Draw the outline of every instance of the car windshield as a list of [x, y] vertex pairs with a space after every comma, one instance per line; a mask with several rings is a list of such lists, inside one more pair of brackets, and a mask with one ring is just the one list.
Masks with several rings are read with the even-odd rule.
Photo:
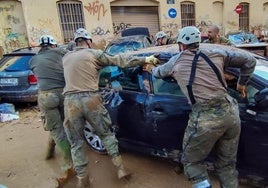
[[115, 44], [117, 43], [112, 44], [111, 46], [107, 48], [106, 52], [112, 55], [118, 54], [119, 53], [123, 53], [127, 51], [137, 51], [135, 50], [139, 49], [143, 47], [143, 44], [141, 42], [133, 41], [124, 41], [126, 42], [119, 43]]
[[28, 55], [30, 56], [11, 56], [3, 58], [3, 62], [1, 62], [0, 67], [0, 71], [4, 71], [2, 70], [9, 71], [20, 71], [29, 70], [29, 61], [32, 57], [32, 55]]

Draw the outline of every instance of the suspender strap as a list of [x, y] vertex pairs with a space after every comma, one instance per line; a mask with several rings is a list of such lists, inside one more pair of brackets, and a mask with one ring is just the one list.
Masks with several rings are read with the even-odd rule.
[[198, 59], [200, 55], [200, 51], [198, 51], [195, 55], [193, 61], [192, 60], [192, 65], [191, 72], [188, 84], [186, 87], [188, 92], [188, 94], [192, 104], [195, 104], [196, 103], [193, 93], [192, 87], [195, 76], [196, 71], [196, 67]]
[[196, 103], [196, 101], [194, 97], [192, 87], [195, 76], [197, 63], [199, 56], [201, 56], [209, 65], [212, 69], [216, 75], [218, 79], [224, 88], [227, 90], [227, 88], [224, 83], [221, 76], [219, 71], [218, 69], [212, 61], [203, 53], [199, 51], [195, 54], [193, 61], [192, 60], [192, 65], [191, 72], [188, 84], [186, 87], [188, 92], [189, 97], [191, 101], [192, 105]]
[[218, 79], [224, 88], [227, 90], [227, 89], [223, 81], [219, 71], [217, 67], [215, 65], [204, 53], [200, 52], [200, 56], [206, 61], [213, 70], [215, 73]]

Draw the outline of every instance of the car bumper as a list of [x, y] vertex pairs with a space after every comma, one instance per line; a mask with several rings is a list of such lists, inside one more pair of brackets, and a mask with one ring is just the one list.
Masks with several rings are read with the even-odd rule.
[[36, 90], [32, 91], [0, 91], [0, 97], [1, 101], [8, 102], [37, 102], [38, 95], [38, 91]]

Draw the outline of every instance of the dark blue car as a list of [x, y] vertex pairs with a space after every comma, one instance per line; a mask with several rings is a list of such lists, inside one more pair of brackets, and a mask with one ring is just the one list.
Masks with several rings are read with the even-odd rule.
[[[121, 69], [117, 67], [107, 67], [102, 70], [100, 77], [100, 86], [104, 92], [107, 84], [118, 86], [120, 84], [123, 89], [118, 93], [109, 94], [104, 95], [104, 100], [109, 102], [106, 104], [113, 121], [113, 128], [119, 141], [120, 148], [141, 153], [168, 159], [178, 162], [180, 157], [184, 132], [188, 119], [190, 108], [186, 98], [175, 81], [170, 78], [162, 79], [156, 79], [149, 73], [143, 71], [141, 67], [137, 67], [125, 69]], [[268, 59], [255, 55], [258, 61], [254, 74], [247, 86], [247, 98], [241, 98], [239, 94], [235, 89], [239, 72], [235, 69], [227, 69], [226, 73], [233, 78], [228, 83], [229, 93], [238, 100], [240, 108], [241, 124], [242, 129], [240, 139], [237, 164], [239, 170], [240, 178], [261, 186], [268, 185], [268, 81]], [[178, 53], [178, 45], [172, 45], [170, 46], [154, 47], [140, 50], [132, 54], [142, 56], [147, 56], [151, 54], [158, 54], [159, 59], [164, 63], [173, 55]], [[86, 140], [90, 147], [99, 152], [106, 152], [99, 138], [94, 133], [94, 131], [88, 123], [84, 131]], [[231, 48], [234, 50], [239, 50], [232, 47], [226, 47], [208, 44], [202, 44], [200, 48]], [[213, 164], [213, 152], [210, 160], [208, 158], [208, 164]]]

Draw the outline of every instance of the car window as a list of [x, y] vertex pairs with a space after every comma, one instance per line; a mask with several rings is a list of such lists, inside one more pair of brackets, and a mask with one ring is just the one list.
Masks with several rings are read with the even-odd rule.
[[243, 98], [242, 98], [240, 93], [236, 90], [237, 82], [238, 81], [236, 77], [231, 77], [233, 78], [225, 81], [227, 81], [228, 89], [229, 94], [237, 100], [238, 102], [243, 103], [246, 101], [248, 102], [246, 103], [255, 103], [254, 95], [260, 90], [258, 88], [251, 84], [251, 82], [249, 82], [246, 88], [246, 100]]
[[267, 83], [268, 81], [268, 70], [267, 66], [256, 66], [254, 71], [254, 75], [255, 74], [261, 77], [266, 80]]
[[106, 67], [100, 71], [99, 85], [100, 87], [104, 87], [111, 83], [113, 81], [118, 81], [122, 87], [124, 89], [128, 90], [139, 91], [141, 90], [139, 78], [140, 78], [141, 67], [121, 68], [114, 66], [108, 66]]
[[182, 96], [184, 95], [181, 90], [178, 84], [176, 83], [178, 82], [172, 81], [166, 81], [162, 79], [158, 79], [154, 77], [153, 78], [153, 83], [154, 93], [157, 94], [164, 94], [171, 95]]
[[33, 57], [31, 56], [11, 56], [9, 57], [5, 57], [3, 58], [3, 62], [1, 62], [0, 67], [0, 71], [4, 71], [2, 70], [9, 71], [20, 71], [29, 70], [29, 60]]
[[135, 41], [127, 41], [125, 42], [120, 43], [116, 44], [113, 44], [106, 49], [106, 52], [109, 54], [114, 55], [120, 53], [122, 53], [128, 51], [136, 51], [138, 49], [143, 48], [143, 44], [141, 42]]

